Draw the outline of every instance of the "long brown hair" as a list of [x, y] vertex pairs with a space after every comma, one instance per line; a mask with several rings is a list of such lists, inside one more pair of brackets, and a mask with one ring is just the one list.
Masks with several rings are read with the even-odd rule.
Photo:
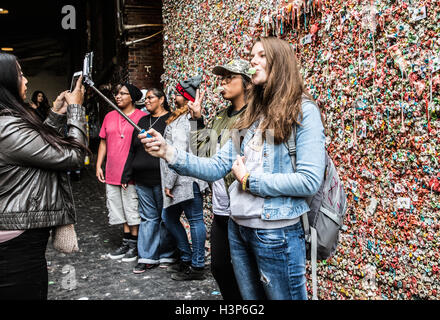
[[274, 137], [274, 142], [277, 144], [287, 141], [292, 131], [292, 127], [294, 123], [299, 125], [302, 118], [301, 102], [304, 95], [309, 99], [314, 101], [305, 88], [298, 66], [294, 50], [288, 42], [274, 37], [261, 37], [254, 43], [261, 42], [265, 51], [267, 62], [266, 71], [268, 76], [267, 81], [264, 85], [253, 85], [249, 93], [248, 107], [241, 118], [237, 122], [235, 126], [238, 129], [247, 129], [258, 119], [263, 120], [259, 127], [262, 129], [264, 137], [267, 130], [272, 130]]
[[180, 117], [180, 116], [185, 114], [189, 112], [189, 109], [187, 103], [188, 100], [185, 97], [185, 103], [183, 107], [175, 109], [167, 120], [166, 123], [167, 125], [171, 123]]

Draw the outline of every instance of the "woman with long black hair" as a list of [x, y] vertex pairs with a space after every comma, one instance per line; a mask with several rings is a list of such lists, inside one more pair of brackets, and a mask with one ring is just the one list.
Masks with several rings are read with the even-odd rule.
[[43, 122], [47, 117], [49, 112], [50, 106], [47, 97], [42, 90], [36, 90], [32, 95], [30, 106], [35, 110], [35, 112], [40, 118]]
[[[75, 223], [76, 215], [70, 186], [67, 179], [66, 169], [83, 166], [85, 154], [89, 151], [86, 145], [86, 131], [85, 110], [82, 106], [84, 93], [84, 89], [79, 78], [74, 92], [65, 91], [58, 96], [44, 123], [34, 115], [26, 102], [27, 81], [15, 56], [8, 54], [0, 54], [0, 299], [22, 299], [43, 300], [47, 299], [48, 276], [45, 255], [46, 247], [51, 228]], [[68, 127], [68, 133], [65, 138], [63, 132], [66, 123]]]

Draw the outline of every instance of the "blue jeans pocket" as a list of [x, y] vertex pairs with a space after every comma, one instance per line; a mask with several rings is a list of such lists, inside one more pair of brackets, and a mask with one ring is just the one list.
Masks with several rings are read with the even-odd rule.
[[288, 237], [289, 241], [289, 245], [295, 254], [300, 254], [300, 257], [304, 257], [305, 259], [306, 249], [305, 234], [303, 229], [299, 222], [298, 224], [293, 226], [289, 227], [289, 230], [286, 231], [286, 237]]
[[281, 229], [255, 229], [255, 236], [258, 241], [259, 242], [269, 247], [278, 247], [283, 246], [286, 244], [286, 240], [284, 231], [281, 227]]

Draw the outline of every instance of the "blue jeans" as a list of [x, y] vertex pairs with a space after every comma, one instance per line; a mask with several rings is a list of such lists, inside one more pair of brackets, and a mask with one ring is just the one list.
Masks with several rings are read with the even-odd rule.
[[170, 233], [165, 226], [161, 218], [161, 214], [163, 206], [163, 200], [161, 186], [159, 185], [152, 187], [136, 185], [136, 190], [138, 194], [139, 206], [139, 212], [141, 219], [138, 238], [138, 263], [157, 264], [167, 262], [174, 262], [176, 254], [176, 246], [174, 237]]
[[[205, 263], [205, 252], [206, 230], [203, 218], [203, 198], [200, 192], [198, 184], [194, 182], [193, 185], [194, 198], [171, 206], [163, 210], [162, 217], [167, 227], [176, 239], [177, 243], [177, 246], [181, 253], [180, 260], [187, 262], [191, 261], [192, 266], [197, 267], [204, 267]], [[183, 210], [190, 225], [190, 229], [192, 244], [192, 250], [191, 250], [187, 234], [179, 219]]]
[[228, 227], [231, 255], [234, 271], [243, 299], [248, 300], [307, 300], [306, 281], [305, 275], [306, 271], [305, 244], [304, 233], [301, 222], [291, 226], [277, 229], [254, 229], [238, 225], [230, 218]]

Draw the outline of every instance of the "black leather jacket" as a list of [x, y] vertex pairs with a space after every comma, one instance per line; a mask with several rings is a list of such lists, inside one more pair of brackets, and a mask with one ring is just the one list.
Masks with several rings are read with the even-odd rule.
[[[22, 230], [55, 226], [75, 223], [76, 217], [72, 193], [66, 170], [77, 168], [84, 165], [85, 152], [76, 148], [61, 147], [61, 152], [46, 143], [38, 132], [27, 127], [21, 118], [3, 112], [0, 116], [0, 230]], [[67, 115], [60, 115], [50, 111], [45, 123], [62, 134], [67, 121], [68, 135], [85, 145], [87, 144], [85, 113], [84, 107], [77, 105], [68, 105]]]

